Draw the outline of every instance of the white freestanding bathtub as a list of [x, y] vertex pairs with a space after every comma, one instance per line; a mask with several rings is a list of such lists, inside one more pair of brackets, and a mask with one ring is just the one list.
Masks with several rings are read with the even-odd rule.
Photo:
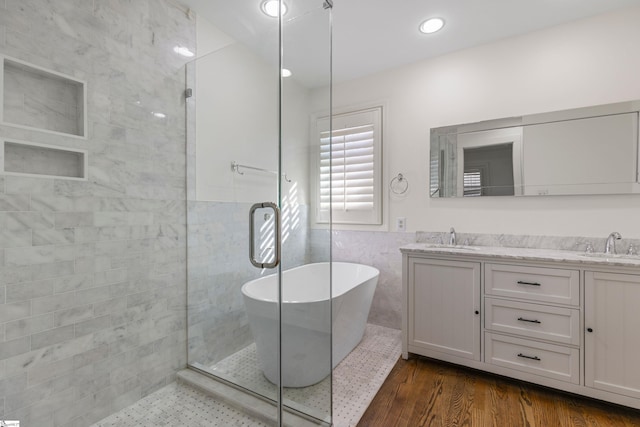
[[[339, 362], [358, 345], [363, 336], [379, 273], [375, 267], [351, 263], [333, 262], [332, 298], [329, 297], [329, 273], [330, 263], [319, 263], [309, 264], [282, 272], [282, 290], [283, 294], [282, 315], [282, 385], [286, 387], [305, 387], [323, 380]], [[241, 288], [252, 332], [255, 340], [259, 365], [266, 377], [273, 383], [278, 384], [278, 308], [277, 304], [278, 280], [276, 274], [246, 282]], [[333, 346], [331, 346], [330, 321], [331, 305], [333, 305]], [[334, 366], [330, 366], [329, 354], [332, 348]]]

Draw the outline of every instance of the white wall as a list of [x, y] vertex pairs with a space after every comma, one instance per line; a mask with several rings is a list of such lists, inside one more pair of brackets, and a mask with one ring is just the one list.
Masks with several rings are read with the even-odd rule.
[[[202, 18], [198, 18], [198, 43], [200, 55], [196, 63], [196, 81], [195, 94], [197, 102], [196, 117], [196, 200], [202, 201], [246, 202], [276, 201], [276, 176], [243, 169], [244, 175], [233, 174], [230, 167], [232, 161], [251, 166], [276, 171], [278, 166], [278, 73], [277, 62], [268, 63], [245, 46], [235, 41]], [[294, 79], [284, 79], [282, 108], [282, 170], [292, 182], [283, 182], [283, 194], [290, 203], [308, 203], [309, 91], [296, 83]], [[277, 54], [277, 40], [274, 41], [274, 54]]]
[[[397, 217], [407, 217], [407, 230], [446, 230], [453, 225], [461, 232], [605, 237], [610, 231], [617, 230], [625, 237], [640, 237], [640, 195], [523, 197], [468, 199], [429, 199], [428, 192], [429, 131], [434, 127], [630, 100], [640, 99], [640, 50], [637, 45], [640, 38], [640, 6], [469, 49], [334, 86], [334, 107], [338, 108], [383, 99], [387, 101], [385, 138], [386, 183], [399, 172], [409, 179], [410, 189], [404, 198], [392, 196], [388, 210], [392, 225]], [[324, 97], [317, 93], [313, 99], [316, 110], [320, 110]]]

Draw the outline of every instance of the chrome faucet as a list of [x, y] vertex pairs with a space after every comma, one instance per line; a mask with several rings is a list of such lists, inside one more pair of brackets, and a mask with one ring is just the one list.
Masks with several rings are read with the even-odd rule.
[[623, 237], [617, 232], [613, 232], [607, 237], [604, 250], [605, 255], [606, 254], [616, 254], [615, 241], [615, 240], [619, 240]]
[[449, 245], [454, 246], [456, 245], [456, 233], [454, 228], [452, 227], [450, 228]]

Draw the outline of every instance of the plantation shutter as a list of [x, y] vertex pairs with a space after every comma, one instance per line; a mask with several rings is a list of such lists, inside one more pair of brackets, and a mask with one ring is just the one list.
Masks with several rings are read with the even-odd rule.
[[440, 156], [432, 155], [430, 159], [430, 196], [443, 197], [443, 195], [439, 194], [439, 189], [441, 185], [440, 180], [440, 167], [439, 160]]
[[333, 116], [333, 130], [329, 131], [329, 118], [320, 119], [318, 126], [320, 147], [319, 156], [318, 222], [329, 222], [329, 209], [333, 209], [333, 222], [351, 224], [381, 224], [381, 137], [381, 108], [372, 109]]
[[463, 196], [467, 197], [470, 196], [482, 196], [482, 171], [479, 169], [472, 169], [464, 172], [463, 177]]

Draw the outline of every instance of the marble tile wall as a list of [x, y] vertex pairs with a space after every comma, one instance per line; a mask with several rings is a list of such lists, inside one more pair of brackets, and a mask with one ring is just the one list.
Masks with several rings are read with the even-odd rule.
[[87, 81], [88, 139], [0, 125], [0, 137], [88, 151], [88, 181], [0, 175], [0, 409], [0, 419], [20, 419], [22, 427], [60, 426], [84, 427], [132, 403], [172, 381], [176, 371], [186, 366], [186, 255], [184, 61], [171, 50], [177, 43], [194, 49], [195, 23], [169, 0], [1, 0], [0, 5], [0, 53]]
[[[275, 270], [260, 270], [249, 263], [248, 212], [252, 204], [246, 203], [188, 201], [188, 301], [189, 363], [208, 367], [254, 342], [250, 329], [240, 289], [244, 283], [264, 275], [273, 274]], [[283, 223], [294, 223], [283, 243], [282, 251], [283, 255], [282, 266], [284, 270], [308, 263], [308, 205], [298, 205], [295, 209], [283, 208]]]

